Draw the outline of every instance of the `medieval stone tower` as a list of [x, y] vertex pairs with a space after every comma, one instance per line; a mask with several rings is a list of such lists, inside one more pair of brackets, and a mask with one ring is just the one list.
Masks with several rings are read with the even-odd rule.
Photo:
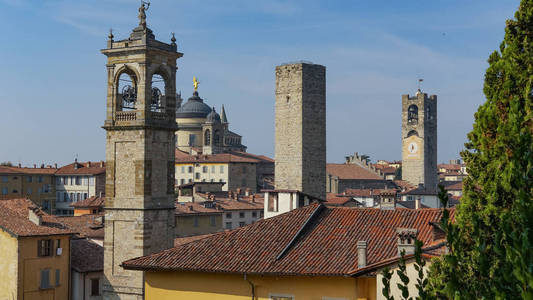
[[437, 96], [433, 95], [429, 96], [419, 90], [413, 98], [408, 95], [402, 95], [402, 179], [407, 181], [414, 185], [423, 184], [426, 190], [430, 192], [436, 191], [438, 182], [437, 167]]
[[[174, 235], [174, 194], [175, 132], [177, 128], [175, 116], [176, 108], [176, 60], [183, 55], [178, 52], [174, 36], [169, 44], [156, 40], [152, 32], [146, 25], [145, 4], [139, 10], [139, 24], [127, 39], [115, 41], [110, 33], [106, 49], [101, 50], [107, 57], [107, 110], [106, 119], [103, 127], [106, 131], [106, 192], [105, 215], [104, 266], [105, 281], [103, 289], [104, 299], [143, 299], [143, 276], [142, 272], [124, 270], [120, 265], [125, 260], [153, 253], [172, 247]], [[155, 86], [162, 83], [164, 87], [160, 89]]]
[[296, 190], [321, 199], [325, 199], [326, 167], [326, 71], [324, 66], [308, 63], [295, 63], [276, 66], [275, 127], [275, 190]]

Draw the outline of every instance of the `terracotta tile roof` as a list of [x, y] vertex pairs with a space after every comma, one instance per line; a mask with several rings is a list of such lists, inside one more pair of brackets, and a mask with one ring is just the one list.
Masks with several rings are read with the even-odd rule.
[[463, 186], [463, 182], [461, 181], [447, 181], [443, 182], [443, 183], [446, 190], [451, 191], [462, 190]]
[[[105, 173], [105, 162], [76, 162], [62, 167], [57, 170], [56, 175], [97, 175]], [[77, 169], [76, 167], [77, 164]]]
[[327, 173], [336, 176], [340, 179], [383, 179], [382, 177], [356, 164], [330, 164], [332, 163], [326, 165], [326, 169]]
[[93, 196], [84, 200], [72, 203], [70, 206], [72, 207], [79, 208], [88, 208], [99, 207], [103, 207], [105, 201], [105, 197], [103, 195], [102, 197], [98, 196]]
[[213, 234], [205, 234], [203, 235], [198, 235], [186, 237], [182, 237], [176, 238], [174, 240], [174, 247], [176, 247], [182, 245], [198, 240], [203, 239], [212, 235]]
[[222, 153], [209, 155], [201, 154], [196, 155], [192, 155], [186, 152], [176, 149], [176, 164], [183, 163], [228, 163], [232, 162], [237, 163], [252, 163], [269, 162], [273, 162], [273, 160], [265, 156], [254, 155], [249, 153], [232, 151], [233, 152]]
[[[73, 230], [67, 228], [57, 221], [57, 217], [48, 215], [36, 207], [33, 202], [28, 199], [13, 199], [9, 200], [0, 200], [0, 228], [16, 236], [38, 236], [74, 234]], [[29, 211], [33, 210], [42, 217], [42, 221], [41, 225], [38, 225], [29, 220]]]
[[104, 227], [101, 220], [102, 220], [104, 216], [103, 212], [99, 214], [90, 214], [79, 216], [74, 216], [56, 217], [57, 222], [62, 224], [73, 231], [76, 232], [78, 237], [86, 238], [103, 239], [104, 237]]
[[373, 264], [397, 256], [397, 228], [417, 228], [418, 238], [427, 245], [433, 242], [433, 227], [428, 223], [440, 221], [442, 211], [437, 209], [426, 209], [412, 210], [406, 209], [384, 210], [369, 208], [327, 207], [317, 203], [304, 207], [233, 230], [216, 233], [211, 236], [154, 254], [129, 260], [122, 264], [127, 269], [152, 270], [167, 270], [282, 275], [339, 276], [348, 275], [357, 270], [357, 241], [366, 241], [368, 246], [367, 255], [367, 264]]
[[437, 168], [440, 169], [452, 170], [458, 171], [461, 170], [461, 165], [459, 164], [438, 164]]
[[340, 206], [345, 204], [348, 202], [352, 201], [352, 199], [350, 196], [340, 195], [339, 195], [335, 193], [326, 193], [326, 202], [324, 203], [325, 205]]
[[399, 187], [402, 189], [409, 190], [414, 189], [417, 187], [407, 181], [403, 180], [394, 180], [393, 182]]
[[0, 166], [0, 174], [19, 174], [24, 175], [28, 174], [43, 175], [51, 175], [55, 173], [59, 169], [53, 168], [34, 168], [20, 167], [16, 167]]
[[224, 212], [223, 211], [215, 206], [211, 207], [206, 207], [202, 201], [202, 203], [196, 202], [176, 202], [175, 209], [175, 215], [182, 215], [205, 214], [221, 214]]
[[73, 239], [71, 242], [71, 249], [72, 253], [71, 262], [71, 267], [77, 272], [81, 273], [94, 272], [98, 272], [103, 271], [104, 253], [103, 247], [91, 241], [84, 239]]

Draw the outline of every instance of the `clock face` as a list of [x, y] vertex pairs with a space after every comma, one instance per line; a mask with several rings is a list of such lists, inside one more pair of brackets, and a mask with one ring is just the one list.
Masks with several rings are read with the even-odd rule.
[[408, 149], [409, 153], [414, 154], [418, 152], [418, 144], [414, 142], [412, 142], [408, 145]]

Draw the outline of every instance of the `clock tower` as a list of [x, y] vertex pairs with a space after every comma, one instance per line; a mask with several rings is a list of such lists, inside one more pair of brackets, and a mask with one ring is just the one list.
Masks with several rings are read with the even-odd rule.
[[421, 93], [420, 88], [414, 96], [402, 95], [402, 179], [407, 181], [416, 186], [422, 183], [427, 192], [436, 192], [438, 183], [437, 166], [437, 95], [428, 96], [426, 93]]

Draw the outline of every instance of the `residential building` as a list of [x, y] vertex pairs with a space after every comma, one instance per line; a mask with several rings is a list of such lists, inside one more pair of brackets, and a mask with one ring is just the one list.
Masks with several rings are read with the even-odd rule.
[[[414, 250], [414, 238], [421, 240], [425, 251], [437, 241], [442, 241], [441, 231], [436, 225], [442, 215], [442, 211], [437, 209], [422, 209], [416, 210], [337, 207], [327, 207], [318, 202], [235, 230], [217, 233], [186, 243], [182, 243], [171, 249], [122, 262], [127, 270], [145, 271], [145, 299], [242, 299], [246, 297], [256, 299], [381, 299], [377, 271], [381, 266], [398, 259], [400, 250], [405, 250], [409, 256]], [[415, 278], [411, 278], [410, 288], [416, 283]]]
[[46, 212], [51, 213], [54, 211], [55, 201], [55, 179], [54, 174], [57, 170], [57, 166], [47, 166], [41, 165], [41, 167], [34, 166], [33, 168], [23, 167], [20, 166], [16, 167], [0, 166], [0, 199], [5, 199], [28, 198], [41, 207]]
[[432, 191], [428, 190], [422, 185], [414, 189], [401, 193], [401, 201], [420, 201], [421, 204], [431, 208], [438, 208], [442, 207], [436, 191]]
[[266, 156], [234, 151], [208, 155], [201, 154], [192, 155], [178, 149], [176, 151], [176, 165], [175, 172], [176, 186], [181, 186], [185, 184], [196, 182], [224, 182], [223, 191], [234, 190], [238, 188], [245, 189], [250, 189], [253, 193], [265, 187], [264, 179], [273, 177], [274, 171], [274, 161]]
[[56, 203], [55, 214], [60, 215], [74, 215], [74, 209], [70, 204], [78, 202], [105, 192], [105, 162], [78, 162], [76, 159], [74, 163], [59, 168], [55, 174], [56, 178], [55, 182], [56, 198]]
[[104, 251], [103, 246], [86, 239], [72, 239], [72, 256], [71, 260], [72, 272], [72, 287], [71, 300], [99, 300], [103, 299], [102, 295], [103, 273], [103, 269]]
[[341, 164], [329, 163], [326, 166], [327, 177], [326, 178], [326, 189], [328, 193], [342, 194], [347, 189], [375, 189], [394, 188], [395, 185], [392, 181], [384, 179], [379, 170], [375, 171], [356, 163], [345, 163]]
[[74, 208], [74, 216], [78, 216], [90, 214], [98, 214], [103, 213], [103, 209], [105, 200], [105, 197], [100, 194], [100, 195], [90, 197], [86, 199], [76, 202], [72, 203], [70, 206]]
[[212, 233], [224, 230], [233, 229], [251, 224], [263, 218], [264, 214], [263, 209], [263, 200], [261, 194], [252, 194], [248, 192], [245, 194], [240, 190], [227, 192], [220, 191], [216, 192], [197, 192], [194, 202], [176, 202], [176, 237], [182, 237]]
[[57, 217], [49, 215], [39, 208], [29, 199], [0, 200], [0, 271], [0, 299], [42, 299], [61, 300], [69, 298], [70, 275], [70, 244], [73, 231], [65, 228], [57, 221]]

